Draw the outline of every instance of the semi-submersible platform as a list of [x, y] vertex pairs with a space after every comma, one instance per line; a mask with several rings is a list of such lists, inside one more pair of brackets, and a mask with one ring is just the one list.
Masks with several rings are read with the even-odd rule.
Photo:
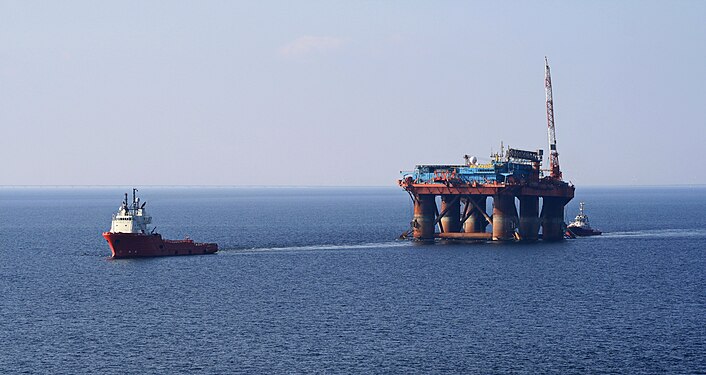
[[[529, 151], [510, 148], [506, 150], [501, 145], [501, 151], [491, 156], [491, 162], [479, 165], [477, 158], [466, 155], [464, 164], [454, 165], [416, 165], [413, 171], [403, 171], [398, 184], [409, 193], [414, 205], [414, 214], [410, 230], [401, 236], [406, 237], [411, 233], [414, 239], [428, 241], [435, 238], [467, 240], [524, 241], [556, 241], [564, 239], [565, 232], [564, 211], [565, 205], [574, 197], [575, 187], [562, 179], [556, 144], [551, 78], [549, 65], [545, 56], [545, 87], [549, 145], [549, 170], [542, 170], [543, 150]], [[492, 214], [487, 213], [488, 198], [492, 198]], [[440, 197], [440, 210], [437, 206], [437, 197]], [[515, 201], [519, 201], [519, 214]], [[493, 230], [486, 230], [489, 224]]]

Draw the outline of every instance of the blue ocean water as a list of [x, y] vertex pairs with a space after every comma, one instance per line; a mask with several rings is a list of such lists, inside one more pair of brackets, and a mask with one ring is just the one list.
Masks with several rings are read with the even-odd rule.
[[214, 255], [114, 261], [102, 237], [127, 188], [0, 188], [0, 373], [561, 373], [706, 373], [706, 188], [580, 188], [566, 211], [570, 219], [583, 199], [593, 225], [607, 234], [557, 243], [515, 244], [447, 244], [421, 245], [394, 239], [408, 227], [413, 209], [405, 192], [392, 188], [144, 188], [140, 191], [159, 231], [166, 237], [218, 242], [222, 251]]

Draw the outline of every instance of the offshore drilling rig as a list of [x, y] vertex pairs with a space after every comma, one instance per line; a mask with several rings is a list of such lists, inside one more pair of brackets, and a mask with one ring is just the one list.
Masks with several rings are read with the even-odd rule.
[[[563, 240], [565, 231], [564, 207], [574, 197], [575, 187], [562, 180], [556, 141], [551, 77], [548, 62], [545, 56], [545, 89], [549, 147], [548, 170], [542, 169], [543, 150], [530, 151], [501, 147], [500, 152], [493, 154], [489, 163], [479, 164], [476, 157], [464, 155], [465, 164], [453, 165], [416, 165], [413, 171], [402, 172], [402, 177], [397, 184], [408, 192], [414, 204], [414, 214], [410, 230], [401, 236], [406, 238], [411, 232], [414, 239], [428, 241], [435, 238], [468, 240], [535, 241], [541, 238], [545, 241]], [[488, 197], [492, 197], [492, 211], [490, 216], [486, 210]], [[437, 196], [440, 196], [440, 208], [437, 207]], [[515, 201], [519, 201], [519, 215]], [[486, 231], [489, 224], [493, 230]]]

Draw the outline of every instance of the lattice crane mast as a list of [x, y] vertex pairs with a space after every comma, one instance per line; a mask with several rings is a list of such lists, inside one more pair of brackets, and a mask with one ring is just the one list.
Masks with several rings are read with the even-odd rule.
[[550, 177], [558, 180], [562, 180], [562, 174], [560, 170], [558, 154], [556, 143], [556, 139], [554, 119], [552, 88], [550, 70], [547, 58], [545, 55], [545, 84], [546, 106], [548, 129], [548, 137], [550, 150], [549, 159]]

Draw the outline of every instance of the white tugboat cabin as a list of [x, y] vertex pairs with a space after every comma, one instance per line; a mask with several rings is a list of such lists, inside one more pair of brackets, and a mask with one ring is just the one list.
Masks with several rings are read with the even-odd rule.
[[112, 218], [111, 233], [125, 233], [146, 234], [151, 233], [148, 228], [148, 224], [151, 224], [152, 216], [147, 215], [144, 208], [146, 201], [140, 205], [140, 200], [136, 196], [137, 189], [133, 189], [133, 197], [132, 204], [128, 207], [128, 193], [125, 194], [125, 199], [116, 214], [114, 214]]

